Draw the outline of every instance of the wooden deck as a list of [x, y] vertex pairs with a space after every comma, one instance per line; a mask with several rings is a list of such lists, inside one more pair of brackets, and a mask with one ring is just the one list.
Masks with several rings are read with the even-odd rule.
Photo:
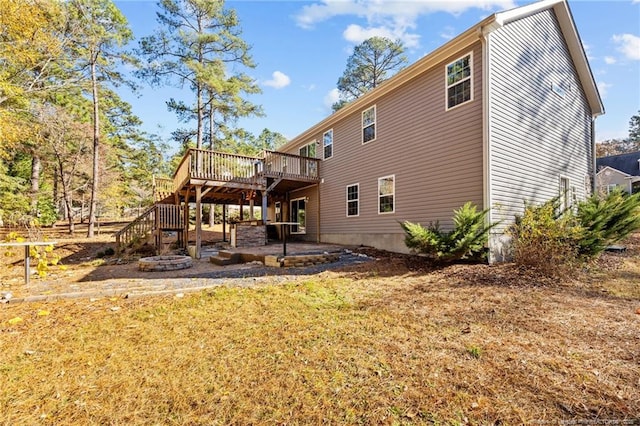
[[156, 200], [163, 200], [170, 194], [176, 193], [183, 197], [190, 198], [194, 197], [189, 192], [192, 187], [200, 185], [203, 189], [203, 199], [217, 203], [237, 202], [245, 191], [272, 191], [280, 189], [286, 191], [318, 182], [320, 161], [318, 159], [271, 151], [265, 151], [262, 156], [254, 157], [231, 154], [205, 150], [190, 149], [182, 159], [172, 179], [155, 178]]
[[[161, 247], [162, 231], [169, 230], [178, 231], [182, 246], [187, 246], [189, 239], [188, 217], [191, 203], [195, 203], [196, 211], [201, 211], [201, 203], [222, 204], [256, 204], [262, 207], [262, 220], [266, 222], [268, 202], [286, 201], [290, 191], [319, 183], [320, 159], [272, 151], [264, 151], [261, 156], [252, 157], [199, 149], [189, 149], [180, 162], [172, 178], [154, 177], [153, 186], [155, 204], [139, 217], [116, 234], [117, 243], [120, 248], [154, 236], [156, 247]], [[196, 213], [196, 257], [198, 257], [201, 244], [201, 215]]]

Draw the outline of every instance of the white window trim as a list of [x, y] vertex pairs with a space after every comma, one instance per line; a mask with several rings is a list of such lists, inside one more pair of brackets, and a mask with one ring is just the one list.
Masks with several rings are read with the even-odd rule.
[[[474, 100], [474, 78], [473, 80], [474, 71], [473, 50], [444, 65], [444, 70], [445, 92], [445, 111], [453, 110]], [[469, 61], [470, 65], [470, 74], [468, 78], [466, 78], [470, 80], [470, 99], [452, 107], [448, 107], [448, 90], [450, 86], [448, 84], [448, 73], [447, 68], [454, 63], [468, 56], [470, 57]], [[456, 82], [455, 85], [456, 85], [466, 81], [466, 79]]]
[[[573, 204], [572, 189], [571, 180], [567, 175], [560, 174], [558, 181], [558, 192], [560, 199], [561, 203], [560, 205], [561, 211], [565, 211], [573, 208]], [[567, 190], [565, 195], [563, 185], [563, 181], [566, 181], [567, 186]]]
[[[377, 124], [377, 105], [375, 104], [363, 110], [362, 109], [361, 118], [361, 140], [363, 145], [368, 144], [375, 141], [377, 138], [378, 131]], [[363, 117], [365, 112], [372, 109], [374, 110], [374, 119], [373, 123], [370, 124], [367, 127], [371, 125], [372, 124], [374, 125], [374, 138], [370, 140], [365, 142], [364, 139], [364, 129], [365, 127], [363, 121]]]
[[[322, 140], [322, 152], [323, 160], [327, 160], [328, 159], [333, 158], [334, 148], [334, 135], [333, 128], [330, 129], [323, 133]], [[325, 146], [324, 142], [325, 140], [325, 136], [327, 133], [331, 133], [331, 156], [327, 157], [323, 156], [325, 155]]]
[[[378, 178], [377, 197], [377, 207], [378, 213], [379, 215], [394, 214], [395, 212], [396, 203], [395, 184], [395, 174], [391, 175], [389, 175]], [[386, 212], [381, 212], [380, 209], [380, 197], [384, 195], [380, 195], [380, 186], [381, 180], [385, 179], [389, 179], [387, 178], [392, 178], [393, 180], [393, 188], [392, 192], [393, 198], [393, 207], [392, 211]], [[385, 194], [388, 195], [390, 194]]]
[[[359, 183], [354, 183], [356, 184], [352, 184], [346, 185], [346, 191], [345, 195], [346, 199], [346, 217], [359, 217], [360, 207], [360, 187]], [[358, 187], [357, 188], [357, 190], [358, 198], [354, 200], [350, 200], [349, 197], [349, 188], [354, 186]], [[358, 202], [357, 203], [357, 214], [353, 215], [349, 215], [349, 202], [353, 202], [354, 201]]]
[[[298, 235], [306, 235], [306, 230], [307, 226], [306, 219], [306, 209], [308, 202], [307, 197], [300, 197], [293, 199], [289, 200], [289, 209], [290, 211], [289, 216], [293, 210], [292, 207], [292, 203], [297, 201], [304, 200], [305, 202], [305, 218], [304, 231], [302, 232], [298, 231], [294, 232], [295, 231], [290, 231], [291, 234]], [[296, 221], [293, 219], [291, 219], [291, 223], [292, 222]], [[298, 228], [299, 230], [299, 225]]]

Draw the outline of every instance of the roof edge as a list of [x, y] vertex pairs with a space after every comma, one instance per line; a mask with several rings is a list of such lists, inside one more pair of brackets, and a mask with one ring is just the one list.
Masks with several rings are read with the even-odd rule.
[[480, 40], [482, 28], [493, 23], [496, 14], [493, 14], [418, 60], [385, 81], [373, 90], [352, 101], [339, 110], [331, 114], [322, 120], [290, 140], [287, 144], [279, 148], [285, 150], [293, 145], [310, 138], [323, 129], [327, 129], [335, 122], [372, 103], [379, 98], [421, 74], [449, 56]]
[[580, 38], [574, 23], [573, 17], [566, 0], [544, 0], [491, 15], [407, 67], [383, 83], [375, 89], [363, 95], [296, 136], [279, 149], [285, 150], [301, 142], [307, 142], [314, 135], [325, 129], [329, 129], [333, 123], [372, 103], [379, 98], [426, 71], [442, 60], [464, 48], [470, 46], [484, 36], [515, 20], [521, 19], [547, 9], [553, 9], [557, 18], [566, 43], [580, 79], [594, 118], [604, 113], [604, 107]]
[[626, 177], [631, 177], [633, 176], [625, 172], [615, 168], [607, 165], [607, 166], [602, 167], [596, 174], [596, 176], [599, 175], [607, 170], [607, 169], [612, 170], [621, 174], [625, 176]]

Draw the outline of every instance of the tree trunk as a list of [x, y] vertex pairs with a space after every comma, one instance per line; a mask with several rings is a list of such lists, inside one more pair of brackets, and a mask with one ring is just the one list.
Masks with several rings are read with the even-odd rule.
[[[209, 108], [209, 149], [213, 151], [214, 149], [214, 115], [213, 100], [213, 96], [209, 88], [209, 99], [210, 103]], [[215, 209], [215, 204], [210, 204], [209, 223], [209, 227], [212, 228], [215, 223], [214, 213]]]
[[197, 87], [197, 145], [197, 149], [202, 149], [203, 141], [204, 114], [204, 110], [202, 96], [202, 89], [200, 84]]
[[35, 152], [32, 157], [31, 183], [30, 198], [31, 196], [31, 214], [35, 216], [37, 213], [37, 207], [39, 187], [40, 176], [41, 170], [41, 159]]
[[97, 201], [99, 182], [99, 150], [100, 146], [99, 123], [98, 92], [98, 87], [96, 71], [96, 67], [97, 55], [92, 55], [91, 72], [92, 91], [93, 101], [93, 171], [91, 191], [91, 198], [89, 210], [89, 219], [87, 237], [90, 238], [94, 237], [94, 230], [96, 219]]

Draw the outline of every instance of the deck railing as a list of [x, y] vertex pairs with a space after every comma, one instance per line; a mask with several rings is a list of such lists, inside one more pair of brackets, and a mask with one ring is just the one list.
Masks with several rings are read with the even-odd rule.
[[262, 157], [252, 157], [198, 149], [190, 149], [183, 158], [175, 173], [173, 182], [174, 188], [182, 188], [189, 179], [212, 180], [226, 182], [254, 183], [256, 177], [265, 174], [269, 176], [278, 176], [291, 179], [318, 180], [319, 174], [319, 159], [272, 151], [265, 151]]
[[153, 176], [153, 190], [154, 200], [157, 202], [163, 200], [169, 196], [174, 193], [174, 183], [173, 179], [162, 177], [157, 176]]
[[319, 159], [272, 151], [264, 151], [264, 173], [269, 174], [275, 174], [287, 178], [295, 179], [299, 178], [310, 179], [317, 179], [319, 176]]
[[119, 252], [124, 248], [136, 243], [144, 241], [152, 235], [154, 231], [167, 230], [179, 230], [183, 229], [185, 225], [183, 209], [179, 205], [163, 204], [155, 204], [146, 210], [134, 220], [115, 233], [116, 241], [116, 245]]

